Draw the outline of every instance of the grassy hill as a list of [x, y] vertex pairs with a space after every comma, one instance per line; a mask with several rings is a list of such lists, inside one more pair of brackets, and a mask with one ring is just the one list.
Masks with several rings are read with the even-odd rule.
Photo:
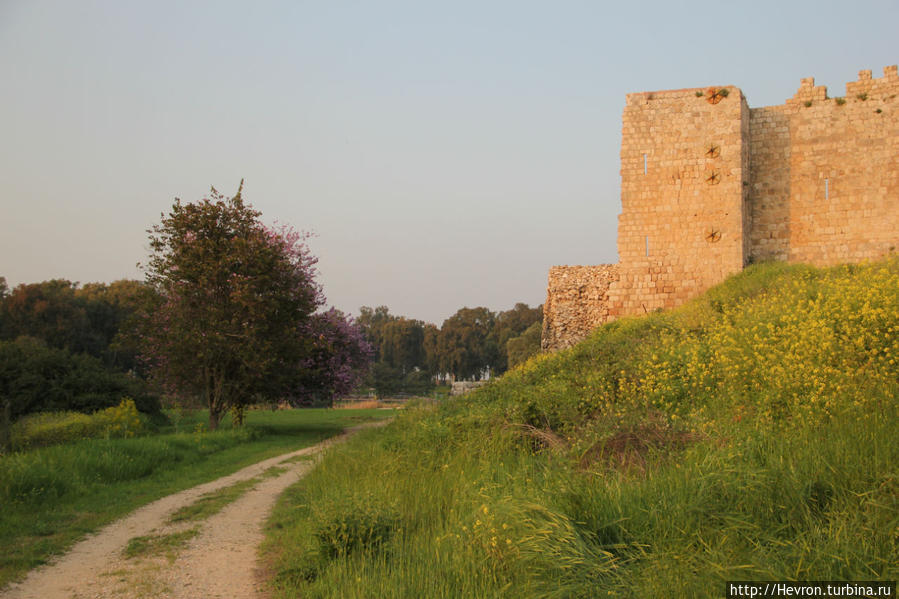
[[896, 580], [899, 570], [899, 259], [823, 270], [797, 265], [754, 265], [681, 309], [609, 323], [573, 349], [538, 357], [466, 398], [409, 410], [389, 427], [335, 450], [318, 469], [284, 496], [270, 524], [268, 548], [277, 589], [285, 596], [322, 597], [722, 597], [727, 580]]

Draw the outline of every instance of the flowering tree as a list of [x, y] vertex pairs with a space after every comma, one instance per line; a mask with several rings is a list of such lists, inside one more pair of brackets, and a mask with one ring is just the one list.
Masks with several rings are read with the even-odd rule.
[[310, 326], [309, 318], [323, 302], [322, 290], [315, 280], [317, 260], [305, 244], [307, 237], [288, 227], [268, 228], [258, 221], [260, 214], [241, 200], [242, 183], [236, 195], [229, 200], [212, 188], [210, 196], [197, 203], [184, 204], [176, 199], [171, 212], [149, 231], [152, 255], [144, 268], [148, 285], [156, 291], [155, 299], [143, 315], [141, 343], [145, 360], [170, 393], [198, 395], [209, 409], [209, 428], [216, 429], [223, 412], [234, 407], [239, 415], [253, 393], [278, 394], [294, 379], [295, 365], [308, 357], [313, 345], [308, 337], [297, 333]]
[[335, 398], [346, 394], [357, 386], [367, 371], [374, 353], [372, 345], [366, 340], [363, 328], [338, 310], [333, 308], [326, 312], [313, 315], [301, 329], [301, 334], [311, 341], [312, 348], [310, 354], [301, 361], [298, 380], [291, 397], [295, 403], [324, 403], [331, 404]]

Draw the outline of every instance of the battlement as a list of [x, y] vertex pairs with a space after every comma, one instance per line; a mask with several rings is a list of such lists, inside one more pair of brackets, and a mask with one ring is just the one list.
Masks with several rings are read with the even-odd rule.
[[680, 305], [755, 260], [782, 260], [824, 265], [878, 258], [894, 250], [899, 240], [899, 74], [895, 65], [884, 68], [882, 78], [872, 78], [871, 71], [860, 71], [858, 81], [846, 83], [846, 97], [830, 98], [826, 86], [816, 86], [814, 77], [801, 79], [799, 90], [782, 105], [750, 109], [740, 88], [728, 85], [627, 94], [622, 120], [621, 173], [621, 211], [618, 230], [619, 264], [596, 267], [554, 267], [550, 273], [543, 336], [544, 349], [562, 348], [579, 340], [593, 327], [612, 319]]

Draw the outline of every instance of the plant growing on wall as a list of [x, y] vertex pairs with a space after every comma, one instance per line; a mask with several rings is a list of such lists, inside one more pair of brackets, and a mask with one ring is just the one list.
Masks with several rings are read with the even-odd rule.
[[725, 88], [717, 88], [711, 87], [706, 91], [706, 95], [708, 95], [707, 101], [711, 104], [716, 104], [729, 95], [729, 90]]

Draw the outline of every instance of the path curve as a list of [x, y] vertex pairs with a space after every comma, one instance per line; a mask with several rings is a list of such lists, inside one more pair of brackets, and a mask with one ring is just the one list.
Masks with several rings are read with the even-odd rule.
[[[262, 461], [224, 477], [160, 499], [141, 508], [80, 541], [69, 552], [47, 565], [34, 570], [21, 582], [11, 584], [0, 592], [0, 599], [141, 599], [145, 597], [180, 599], [244, 598], [251, 599], [265, 597], [257, 570], [258, 547], [263, 538], [262, 527], [277, 498], [287, 487], [296, 482], [315, 465], [312, 461], [284, 462], [300, 456], [316, 456], [329, 446], [342, 441], [361, 428], [384, 425], [386, 420], [357, 426], [319, 444]], [[123, 558], [123, 550], [131, 538], [179, 529], [167, 522], [169, 516], [179, 508], [193, 503], [203, 495], [258, 476], [274, 466], [287, 469], [278, 476], [264, 479], [220, 512], [192, 526], [200, 526], [200, 533], [172, 558], [162, 556], [133, 559]]]

